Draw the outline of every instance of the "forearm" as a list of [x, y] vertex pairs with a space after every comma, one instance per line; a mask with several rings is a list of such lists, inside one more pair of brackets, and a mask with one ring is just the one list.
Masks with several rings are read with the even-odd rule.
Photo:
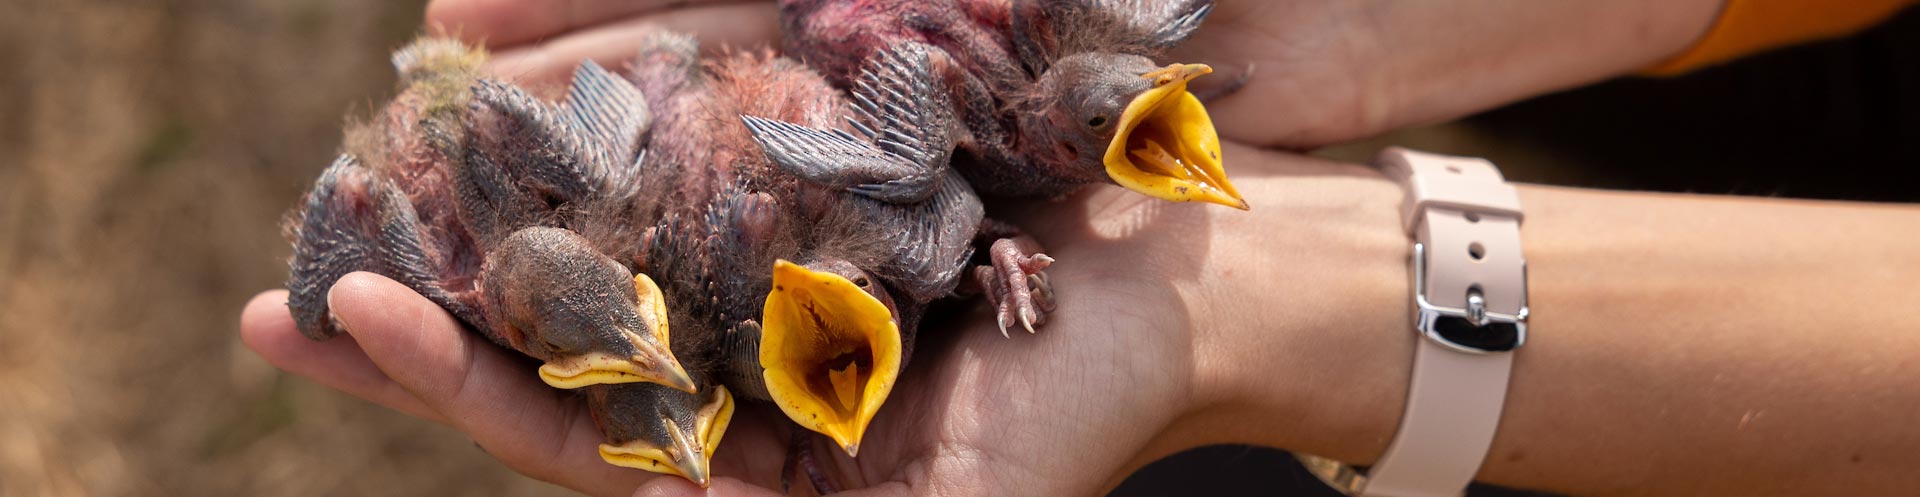
[[[1518, 355], [1499, 434], [1479, 477], [1483, 481], [1586, 495], [1804, 495], [1914, 488], [1920, 461], [1920, 357], [1920, 317], [1909, 302], [1920, 285], [1920, 209], [1843, 203], [1615, 192], [1522, 186], [1524, 244], [1529, 264], [1533, 335]], [[1403, 411], [1414, 337], [1408, 315], [1407, 239], [1396, 225], [1397, 187], [1377, 178], [1348, 185], [1365, 191], [1330, 221], [1347, 226], [1323, 250], [1340, 252], [1336, 264], [1352, 264], [1340, 279], [1301, 284], [1297, 274], [1280, 274], [1300, 254], [1265, 252], [1266, 263], [1248, 265], [1222, 285], [1257, 285], [1218, 294], [1223, 322], [1198, 347], [1200, 408], [1167, 438], [1193, 443], [1248, 442], [1283, 447], [1364, 464], [1381, 455]], [[1236, 245], [1231, 238], [1215, 250], [1258, 252], [1271, 243]], [[1336, 309], [1299, 318], [1292, 309]], [[1267, 180], [1242, 187], [1267, 188]]]
[[1920, 424], [1911, 423], [1920, 413], [1920, 315], [1911, 303], [1920, 286], [1920, 209], [1828, 202], [1524, 188], [1522, 200], [1529, 214], [1523, 231], [1529, 265], [1534, 329], [1541, 333], [1517, 359], [1509, 407], [1482, 477], [1514, 485], [1608, 494], [1641, 493], [1653, 488], [1666, 495], [1772, 495], [1893, 494], [1920, 486]]
[[1381, 62], [1378, 82], [1384, 86], [1372, 92], [1386, 113], [1383, 130], [1449, 119], [1531, 97], [1639, 71], [1684, 51], [1708, 30], [1723, 0], [1634, 0], [1614, 2], [1519, 2], [1492, 0], [1469, 0], [1454, 2], [1379, 2], [1365, 12], [1376, 32], [1373, 58]]

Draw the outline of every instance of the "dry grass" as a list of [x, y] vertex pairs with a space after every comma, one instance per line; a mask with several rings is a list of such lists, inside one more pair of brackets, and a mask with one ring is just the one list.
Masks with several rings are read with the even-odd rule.
[[0, 16], [0, 111], [0, 243], [0, 496], [563, 494], [561, 490], [514, 475], [456, 433], [351, 398], [279, 372], [246, 350], [236, 337], [236, 310], [251, 294], [284, 281], [286, 248], [275, 227], [278, 217], [331, 156], [346, 111], [365, 108], [392, 91], [386, 53], [412, 35], [421, 7], [417, 2], [303, 0], [267, 2], [180, 1], [151, 3], [32, 0]]

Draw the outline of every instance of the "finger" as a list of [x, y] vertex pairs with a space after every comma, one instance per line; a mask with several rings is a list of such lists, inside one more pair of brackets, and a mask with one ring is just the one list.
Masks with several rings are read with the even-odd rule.
[[711, 488], [703, 489], [697, 485], [683, 479], [673, 478], [660, 478], [649, 482], [633, 492], [632, 497], [691, 497], [695, 496], [716, 497], [775, 497], [783, 495], [774, 489], [750, 484], [735, 478], [723, 477], [713, 479]]
[[[917, 489], [907, 483], [894, 481], [883, 483], [870, 487], [839, 492], [832, 494], [833, 497], [893, 497], [917, 495], [967, 495], [957, 492], [958, 488], [921, 488]], [[958, 484], [962, 482], [950, 482]]]
[[499, 48], [533, 42], [553, 36], [632, 16], [702, 3], [722, 3], [722, 0], [643, 0], [621, 1], [589, 0], [530, 1], [518, 0], [434, 0], [426, 7], [425, 22], [435, 34], [451, 35], [471, 44], [485, 43], [489, 48]]
[[288, 293], [282, 289], [257, 294], [246, 306], [241, 316], [241, 336], [244, 344], [277, 367], [342, 392], [424, 419], [445, 424], [445, 419], [391, 379], [370, 360], [351, 336], [343, 335], [324, 341], [313, 341], [298, 332], [286, 305]]
[[597, 447], [602, 437], [581, 403], [539, 382], [532, 366], [466, 331], [449, 314], [412, 290], [384, 276], [361, 272], [342, 277], [329, 292], [329, 303], [338, 318], [379, 368], [495, 457], [524, 474], [594, 495], [626, 495], [650, 477], [651, 473], [608, 465], [599, 459]]
[[637, 43], [645, 37], [664, 30], [690, 33], [698, 37], [704, 49], [710, 52], [727, 47], [759, 47], [775, 42], [779, 29], [777, 5], [769, 3], [709, 5], [680, 9], [602, 25], [550, 39], [543, 42], [498, 51], [492, 55], [489, 65], [491, 72], [497, 76], [532, 86], [564, 84], [581, 61], [590, 59], [609, 67], [617, 67], [635, 55]]

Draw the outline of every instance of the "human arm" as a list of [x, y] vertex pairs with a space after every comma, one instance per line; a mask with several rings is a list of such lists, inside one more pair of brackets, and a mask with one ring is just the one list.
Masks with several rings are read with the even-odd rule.
[[[1912, 487], [1920, 432], [1904, 421], [1920, 413], [1920, 325], [1907, 301], [1920, 293], [1920, 209], [1885, 205], [1521, 187], [1524, 244], [1530, 271], [1531, 339], [1517, 355], [1505, 416], [1479, 479], [1490, 483], [1584, 495], [1784, 495], [1885, 494]], [[1238, 265], [1199, 301], [1222, 301], [1220, 320], [1198, 336], [1202, 368], [1195, 373], [1198, 390], [1212, 392], [1190, 425], [1170, 427], [1203, 441], [1171, 444], [1180, 448], [1208, 442], [1260, 443], [1366, 464], [1383, 453], [1402, 411], [1413, 347], [1406, 265], [1408, 240], [1396, 224], [1399, 188], [1377, 180], [1351, 186], [1373, 193], [1365, 208], [1373, 228], [1318, 239], [1340, 242], [1317, 250], [1342, 253], [1343, 280], [1329, 280], [1277, 262]], [[1286, 230], [1249, 226], [1218, 231], [1245, 234], [1228, 252], [1264, 253]], [[1307, 317], [1246, 309], [1321, 309]], [[1305, 296], [1249, 303], [1246, 296]], [[1358, 219], [1344, 215], [1320, 217], [1337, 225]]]
[[[1308, 148], [1366, 136], [1401, 127], [1449, 119], [1529, 97], [1640, 70], [1683, 51], [1711, 25], [1721, 0], [1590, 2], [1515, 2], [1464, 0], [1438, 2], [1350, 1], [1279, 2], [1223, 0], [1191, 39], [1176, 48], [1168, 60], [1211, 63], [1222, 72], [1195, 83], [1217, 83], [1247, 74], [1246, 86], [1208, 106], [1224, 138], [1260, 145]], [[630, 56], [635, 39], [662, 28], [699, 34], [706, 49], [753, 47], [772, 42], [780, 27], [775, 2], [649, 0], [637, 2], [473, 0], [436, 0], [428, 8], [427, 23], [436, 30], [491, 49], [494, 73], [534, 86], [561, 86], [579, 60], [592, 59], [610, 65]]]
[[[1200, 214], [1181, 207], [1145, 207], [1096, 192], [1055, 211], [1084, 216], [1033, 220], [1074, 256], [1059, 270], [1069, 309], [1080, 309], [1079, 326], [1063, 326], [1028, 341], [976, 338], [966, 331], [944, 356], [928, 356], [908, 381], [951, 386], [967, 395], [921, 398], [903, 395], [879, 424], [894, 426], [898, 448], [886, 453], [878, 444], [863, 451], [862, 461], [883, 491], [945, 489], [951, 493], [990, 493], [1012, 489], [1084, 494], [1109, 487], [1134, 467], [1198, 439], [1174, 436], [1208, 424], [1222, 400], [1204, 394], [1224, 387], [1191, 380], [1188, 375], [1218, 374], [1219, 358], [1205, 358], [1191, 346], [1214, 328], [1181, 319], [1228, 309], [1175, 307], [1209, 304], [1224, 295], [1174, 293], [1200, 289], [1193, 273], [1214, 264], [1201, 255], [1233, 242], [1209, 232], [1227, 213]], [[1300, 234], [1303, 242], [1350, 241], [1349, 236], [1385, 242], [1384, 232], [1344, 231], [1342, 222], [1378, 220], [1383, 211], [1362, 206], [1364, 200], [1392, 193], [1354, 167], [1293, 159], [1233, 146], [1228, 153], [1251, 175], [1286, 173], [1301, 176], [1262, 194], [1285, 200], [1275, 209], [1294, 223], [1264, 227], [1270, 231]], [[1334, 290], [1390, 280], [1404, 284], [1404, 269], [1366, 264], [1365, 256], [1404, 256], [1404, 236], [1349, 255], [1353, 258], [1321, 258], [1316, 245], [1290, 245], [1266, 238], [1267, 248], [1299, 258], [1276, 261], [1220, 253], [1218, 259], [1271, 266], [1300, 265], [1284, 274], [1303, 286], [1278, 294], [1310, 304], [1341, 304], [1323, 299], [1348, 295]], [[1364, 410], [1339, 410], [1338, 402], [1361, 403], [1376, 409], [1399, 398], [1391, 394], [1369, 396], [1299, 395], [1256, 421], [1271, 424], [1275, 413], [1303, 417], [1301, 427], [1371, 436], [1372, 443], [1384, 445], [1398, 411], [1385, 408], [1371, 415], [1385, 420], [1371, 425], [1343, 418], [1349, 425], [1313, 418], [1340, 415], [1365, 420]], [[521, 470], [599, 494], [613, 494], [640, 481], [631, 474], [607, 476], [595, 461], [560, 458], [530, 466], [556, 452], [535, 452], [518, 444], [481, 443]], [[1339, 367], [1334, 354], [1301, 354], [1276, 361], [1271, 350], [1257, 362], [1282, 382], [1337, 376], [1340, 368], [1297, 369], [1280, 362]], [[1365, 452], [1339, 446], [1353, 440], [1297, 433], [1269, 438], [1246, 437], [1245, 441], [1303, 448], [1364, 462]], [[479, 440], [499, 439], [501, 430], [524, 430], [548, 425], [483, 423], [474, 420], [516, 413], [480, 407], [447, 411], [465, 420], [456, 425]], [[1266, 318], [1299, 320], [1285, 330], [1351, 318], [1352, 310], [1333, 306], [1343, 314], [1277, 313]], [[1170, 229], [1187, 226], [1160, 245], [1125, 235], [1130, 230]], [[393, 364], [396, 382], [434, 363], [401, 361]], [[1076, 257], [1089, 267], [1141, 267], [1125, 273], [1068, 270]], [[1340, 335], [1329, 332], [1294, 336], [1300, 345]], [[720, 472], [767, 485], [764, 474]], [[367, 349], [369, 358], [403, 349]], [[576, 417], [550, 416], [550, 420], [580, 425]], [[506, 381], [479, 377], [461, 381], [488, 384]], [[1215, 436], [1235, 433], [1227, 426], [1213, 426]], [[1045, 418], [1047, 412], [1071, 412], [1071, 418]], [[531, 396], [536, 405], [565, 405]], [[303, 374], [328, 375], [332, 370], [309, 369]], [[1535, 326], [1547, 330], [1547, 317], [1541, 316]], [[745, 451], [777, 454], [776, 447]], [[1393, 295], [1404, 305], [1404, 285]], [[1488, 478], [1504, 480], [1492, 465]], [[1141, 302], [1165, 303], [1166, 307], [1146, 307]], [[1400, 270], [1386, 279], [1367, 279]], [[721, 480], [723, 488], [741, 481]]]
[[[1400, 416], [1415, 337], [1409, 318], [1408, 238], [1399, 228], [1400, 189], [1366, 167], [1230, 146], [1247, 163], [1245, 189], [1273, 202], [1255, 214], [1157, 203], [1101, 187], [1026, 219], [1061, 263], [1051, 270], [1061, 306], [1054, 322], [1038, 335], [1002, 339], [984, 315], [929, 328], [932, 338], [874, 424], [859, 459], [829, 462], [844, 485], [878, 495], [939, 490], [949, 495], [1092, 494], [1111, 489], [1135, 469], [1179, 450], [1215, 443], [1263, 444], [1365, 464], [1383, 452]], [[1903, 300], [1920, 292], [1920, 209], [1882, 205], [1521, 187], [1534, 334], [1517, 356], [1507, 408], [1480, 481], [1580, 495], [1820, 495], [1911, 488], [1920, 433], [1907, 421], [1920, 411], [1920, 319]], [[597, 495], [617, 495], [636, 484], [663, 495], [693, 490], [680, 481], [613, 469], [592, 459], [590, 450], [492, 440], [562, 440], [550, 426], [571, 424], [590, 440], [576, 407], [530, 378], [458, 367], [461, 354], [423, 355], [418, 323], [439, 323], [439, 341], [461, 336], [442, 312], [395, 286], [370, 286], [360, 277], [345, 288], [367, 305], [338, 305], [358, 345], [306, 342], [289, 328], [270, 294], [248, 310], [247, 342], [278, 365], [354, 394], [457, 427], [517, 469]], [[764, 431], [782, 419], [770, 415], [737, 423], [715, 460], [720, 494], [759, 493], [775, 487], [785, 440]], [[483, 397], [534, 399], [425, 409], [394, 391], [430, 400], [451, 389], [409, 385], [427, 375], [453, 375], [437, 383], [482, 386]], [[360, 348], [368, 358], [303, 365], [310, 349]], [[523, 405], [570, 414], [526, 419]]]

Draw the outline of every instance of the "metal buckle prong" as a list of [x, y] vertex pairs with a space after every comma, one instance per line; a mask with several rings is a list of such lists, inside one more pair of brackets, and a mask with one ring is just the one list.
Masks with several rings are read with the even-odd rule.
[[[1469, 289], [1466, 308], [1457, 308], [1437, 306], [1428, 301], [1425, 284], [1426, 274], [1425, 248], [1423, 243], [1415, 242], [1413, 253], [1413, 271], [1416, 312], [1415, 328], [1426, 338], [1458, 351], [1475, 354], [1506, 353], [1525, 345], [1529, 310], [1526, 300], [1525, 283], [1526, 267], [1522, 265], [1521, 303], [1519, 311], [1514, 314], [1493, 313], [1486, 310], [1484, 297], [1477, 286]], [[1505, 350], [1490, 350], [1456, 342], [1447, 338], [1436, 329], [1436, 324], [1441, 317], [1455, 317], [1463, 319], [1477, 327], [1483, 327], [1489, 324], [1513, 324], [1516, 330], [1513, 347]]]

